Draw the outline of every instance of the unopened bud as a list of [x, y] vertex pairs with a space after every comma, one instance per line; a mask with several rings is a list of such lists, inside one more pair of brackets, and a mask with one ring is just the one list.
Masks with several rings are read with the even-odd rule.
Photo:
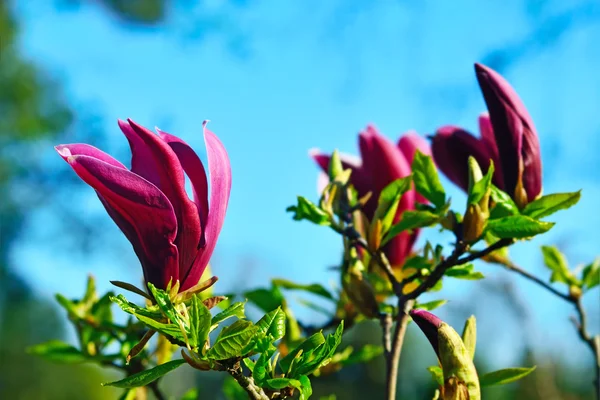
[[488, 215], [482, 211], [478, 204], [469, 204], [463, 220], [463, 240], [467, 243], [471, 243], [476, 241], [480, 239], [486, 226], [487, 220]]

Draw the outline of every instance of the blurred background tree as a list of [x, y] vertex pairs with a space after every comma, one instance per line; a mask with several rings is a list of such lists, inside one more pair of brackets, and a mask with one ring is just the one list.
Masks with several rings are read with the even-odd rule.
[[[52, 200], [72, 191], [73, 175], [66, 169], [48, 168], [41, 150], [53, 145], [65, 137], [73, 137], [98, 145], [104, 140], [96, 110], [66, 95], [61, 80], [48, 71], [40, 60], [34, 61], [23, 54], [20, 39], [22, 27], [14, 10], [17, 1], [0, 1], [0, 397], [11, 399], [115, 399], [115, 392], [99, 386], [104, 372], [90, 367], [53, 365], [25, 354], [25, 346], [53, 338], [65, 337], [65, 315], [53, 304], [35, 294], [27, 282], [12, 266], [11, 250], [18, 241], [30, 233], [26, 230], [29, 215], [39, 206], [50, 207], [69, 221], [57, 229], [69, 229], [71, 236], [77, 236], [82, 243], [99, 233], [93, 222], [79, 218], [65, 202]], [[569, 365], [557, 354], [540, 354], [526, 334], [528, 328], [524, 328], [522, 365], [539, 364], [540, 368], [531, 377], [511, 386], [488, 390], [483, 397], [487, 399], [592, 399], [592, 392], [588, 380], [582, 377], [592, 376], [586, 364]], [[526, 1], [531, 29], [521, 39], [492, 50], [483, 61], [502, 72], [529, 55], [554, 44], [569, 30], [598, 20], [600, 10], [590, 1], [581, 1], [557, 14], [547, 12], [550, 1]], [[163, 29], [177, 9], [188, 7], [195, 2], [168, 0], [62, 0], [53, 2], [58, 10], [74, 12], [86, 8], [111, 16], [125, 29]], [[356, 366], [337, 374], [321, 378], [314, 383], [316, 396], [338, 393], [338, 399], [375, 398], [383, 393], [383, 360], [379, 359], [366, 366]], [[424, 367], [435, 363], [434, 356], [422, 337], [410, 332], [407, 338], [401, 366], [400, 398], [413, 399], [427, 398], [434, 387]], [[489, 283], [480, 290], [497, 294], [497, 306], [506, 308], [516, 324], [526, 324], [530, 312], [510, 281]], [[364, 324], [357, 327], [346, 336], [346, 343], [355, 346], [379, 341], [379, 327], [374, 324]], [[214, 398], [219, 382], [214, 377], [192, 374], [205, 393], [201, 398]], [[453, 306], [453, 311], [466, 318], [470, 313], [488, 312], [490, 308], [472, 310], [459, 304]], [[212, 29], [227, 29], [227, 25], [209, 20], [210, 16], [201, 16], [200, 20]], [[190, 386], [188, 381], [175, 380], [168, 383], [176, 393]], [[193, 39], [198, 37], [197, 22], [187, 21], [194, 28], [189, 33]], [[461, 97], [460, 93], [450, 82], [452, 97]], [[477, 363], [484, 369], [489, 360], [482, 358]], [[244, 0], [231, 0], [237, 5], [248, 5]], [[73, 229], [79, 229], [80, 235], [73, 234]]]

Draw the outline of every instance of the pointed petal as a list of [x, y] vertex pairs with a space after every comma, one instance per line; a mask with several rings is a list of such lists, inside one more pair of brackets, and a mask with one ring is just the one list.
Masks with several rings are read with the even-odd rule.
[[194, 265], [187, 276], [182, 282], [182, 291], [187, 289], [197, 284], [208, 263], [213, 252], [224, 221], [230, 195], [232, 179], [231, 172], [231, 167], [228, 155], [222, 143], [215, 134], [205, 128], [204, 131], [210, 175], [210, 197], [209, 210], [205, 232], [205, 247], [199, 250], [197, 259], [194, 261]]
[[423, 332], [427, 338], [430, 342], [439, 358], [438, 329], [442, 326], [443, 321], [434, 315], [424, 310], [418, 309], [410, 310], [410, 314], [413, 320], [419, 327]]
[[203, 227], [206, 223], [209, 208], [208, 199], [208, 183], [205, 169], [200, 159], [193, 149], [184, 141], [177, 137], [168, 133], [162, 131], [156, 127], [156, 129], [160, 136], [171, 148], [177, 156], [185, 172], [189, 178], [193, 189], [194, 200], [198, 208], [202, 225]]
[[109, 214], [129, 239], [142, 264], [146, 280], [164, 288], [170, 279], [178, 280], [178, 258], [177, 249], [173, 242], [176, 236], [177, 224], [174, 212], [171, 204], [165, 195], [153, 184], [128, 170], [87, 155], [66, 155], [68, 147], [62, 147], [59, 152], [81, 178], [97, 191]]
[[[409, 131], [402, 136], [397, 143], [398, 147], [406, 159], [409, 165], [411, 165], [417, 150], [421, 152], [422, 154], [431, 156], [431, 149], [428, 142], [424, 138], [420, 136], [414, 131]], [[427, 199], [426, 199], [421, 195], [417, 193], [414, 189], [410, 189], [414, 191], [416, 200], [421, 203], [428, 203]]]
[[83, 155], [92, 157], [105, 162], [116, 167], [127, 169], [124, 165], [117, 160], [113, 158], [113, 157], [91, 145], [80, 143], [74, 144], [66, 144], [55, 146], [56, 151], [66, 160], [70, 156]]
[[524, 186], [530, 200], [536, 197], [541, 191], [541, 166], [539, 142], [534, 124], [526, 108], [517, 94], [511, 86], [500, 74], [481, 64], [475, 64], [476, 75], [488, 109], [495, 136], [501, 163], [506, 191], [512, 195], [517, 185], [518, 179], [522, 177]]
[[[432, 151], [434, 159], [438, 167], [448, 179], [466, 191], [468, 188], [468, 160], [469, 156], [473, 156], [484, 172], [489, 168], [491, 156], [483, 142], [461, 128], [453, 126], [445, 126], [437, 130], [432, 140]], [[495, 184], [502, 183], [497, 181], [495, 174], [494, 179]]]
[[129, 141], [132, 152], [132, 171], [156, 185], [167, 197], [172, 205], [177, 219], [178, 227], [175, 243], [178, 249], [180, 265], [180, 275], [185, 276], [191, 267], [197, 255], [197, 249], [200, 242], [201, 234], [200, 218], [196, 204], [190, 200], [185, 190], [185, 181], [184, 172], [177, 156], [170, 146], [157, 135], [128, 118], [127, 122], [119, 121], [119, 126]]

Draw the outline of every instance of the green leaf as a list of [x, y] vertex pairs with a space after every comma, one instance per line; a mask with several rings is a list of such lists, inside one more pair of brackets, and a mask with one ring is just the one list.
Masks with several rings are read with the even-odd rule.
[[495, 204], [491, 211], [490, 215], [490, 219], [495, 219], [513, 215], [517, 215], [520, 214], [519, 209], [510, 196], [505, 192], [493, 185], [491, 185], [490, 197]]
[[298, 196], [297, 201], [297, 205], [288, 207], [286, 211], [294, 213], [293, 219], [298, 221], [303, 220], [308, 220], [318, 225], [327, 226], [331, 224], [331, 216], [321, 209], [316, 205], [307, 199], [301, 196]]
[[211, 314], [198, 295], [193, 295], [189, 309], [190, 325], [190, 345], [193, 347], [203, 347], [208, 337], [211, 327]]
[[444, 380], [443, 373], [442, 369], [438, 366], [431, 366], [426, 369], [430, 372], [433, 379], [439, 386], [444, 386]]
[[195, 400], [199, 399], [199, 390], [196, 388], [192, 388], [185, 393], [180, 400]]
[[554, 225], [555, 223], [539, 221], [527, 216], [521, 215], [515, 215], [492, 220], [489, 220], [486, 229], [499, 238], [512, 238], [519, 239], [531, 237], [549, 231]]
[[273, 285], [278, 286], [285, 289], [296, 290], [301, 290], [329, 299], [333, 300], [334, 298], [330, 292], [321, 285], [316, 283], [312, 284], [301, 284], [295, 283], [291, 281], [283, 279], [273, 279], [272, 282]]
[[521, 367], [519, 368], [511, 368], [503, 369], [488, 373], [480, 377], [480, 385], [485, 386], [498, 385], [510, 383], [520, 379], [528, 375], [536, 369], [535, 365], [534, 367], [528, 368]]
[[244, 293], [244, 297], [264, 311], [269, 312], [283, 305], [284, 297], [281, 291], [277, 286], [273, 286], [270, 290], [262, 288], [249, 291]]
[[360, 363], [364, 363], [368, 362], [377, 357], [383, 353], [383, 347], [379, 345], [366, 344], [362, 348], [357, 351], [353, 351], [346, 359], [341, 361], [340, 364], [344, 366]]
[[148, 327], [161, 333], [165, 335], [170, 336], [180, 341], [185, 342], [186, 338], [182, 332], [180, 326], [172, 323], [167, 324], [159, 322], [155, 320], [139, 314], [133, 314], [138, 320]]
[[583, 284], [586, 286], [587, 290], [591, 289], [596, 286], [600, 285], [600, 257], [597, 257], [595, 260], [584, 268], [582, 276]]
[[542, 246], [542, 250], [544, 263], [552, 272], [550, 279], [550, 282], [560, 282], [569, 285], [574, 285], [578, 284], [577, 280], [573, 275], [569, 268], [566, 258], [555, 246]]
[[177, 359], [157, 366], [155, 367], [127, 377], [121, 380], [102, 384], [102, 386], [112, 386], [122, 388], [132, 388], [145, 386], [168, 373], [185, 363], [185, 360], [181, 359]]
[[297, 355], [301, 352], [306, 352], [311, 351], [315, 349], [325, 343], [325, 338], [322, 332], [317, 332], [309, 337], [293, 350], [280, 360], [279, 364], [283, 372], [287, 372], [292, 362]]
[[133, 303], [128, 301], [122, 294], [118, 294], [120, 295], [110, 297], [110, 300], [115, 303], [125, 312], [134, 315], [142, 315], [152, 319], [160, 319], [164, 317], [157, 306], [152, 306], [147, 308], [143, 308]]
[[286, 317], [284, 313], [279, 307], [263, 316], [256, 324], [258, 331], [262, 333], [265, 336], [272, 335], [273, 341], [281, 339], [285, 334], [285, 327]]
[[374, 215], [373, 220], [381, 220], [382, 227], [381, 231], [385, 234], [389, 229], [392, 224], [397, 212], [400, 201], [402, 197], [411, 187], [411, 175], [394, 181], [387, 185], [382, 191], [378, 200], [378, 205]]
[[228, 375], [224, 380], [223, 384], [222, 391], [225, 396], [226, 400], [248, 400], [248, 395], [246, 392], [239, 384], [235, 379]]
[[436, 300], [424, 303], [417, 303], [414, 308], [422, 309], [428, 311], [434, 310], [435, 309], [447, 303], [447, 300], [446, 300], [440, 299], [442, 300]]
[[399, 234], [405, 231], [423, 227], [432, 225], [438, 222], [441, 218], [440, 216], [430, 211], [418, 211], [410, 210], [404, 212], [399, 222], [392, 226], [382, 242], [382, 246], [389, 242], [392, 239]]
[[68, 364], [74, 364], [81, 363], [86, 361], [86, 356], [78, 349], [59, 340], [50, 340], [50, 341], [32, 346], [27, 348], [27, 353], [33, 355], [39, 356], [49, 361], [54, 362]]
[[433, 203], [437, 209], [441, 209], [446, 204], [446, 197], [444, 189], [440, 182], [436, 168], [430, 156], [425, 155], [418, 151], [415, 154], [412, 164], [413, 179], [417, 192]]
[[174, 323], [178, 322], [181, 318], [179, 312], [177, 311], [172, 303], [168, 293], [166, 291], [156, 288], [152, 283], [148, 282], [148, 287], [150, 291], [156, 302], [156, 304], [166, 317]]
[[445, 275], [451, 277], [458, 279], [469, 280], [476, 280], [483, 279], [484, 275], [480, 272], [476, 271], [473, 271], [474, 265], [470, 263], [449, 268], [445, 273]]
[[60, 294], [56, 294], [55, 297], [57, 301], [67, 312], [70, 318], [76, 320], [80, 318], [80, 313], [78, 308], [76, 304], [72, 301]]
[[281, 389], [288, 387], [300, 388], [301, 387], [301, 383], [299, 380], [287, 378], [272, 378], [266, 380], [267, 385], [271, 388], [276, 390]]
[[246, 302], [236, 302], [231, 305], [221, 312], [212, 317], [211, 324], [211, 330], [215, 328], [218, 324], [229, 318], [234, 317], [241, 319], [245, 317], [245, 310], [244, 312]]
[[335, 181], [338, 176], [342, 174], [344, 170], [339, 154], [337, 149], [333, 151], [328, 167], [328, 171], [329, 179], [331, 182]]
[[476, 347], [476, 319], [474, 315], [473, 315], [467, 319], [464, 326], [462, 336], [462, 340], [465, 347], [471, 356], [472, 359], [474, 359]]
[[468, 195], [468, 204], [479, 204], [490, 188], [491, 183], [494, 172], [494, 166], [491, 162], [489, 168], [485, 176], [481, 179], [473, 184], [469, 194]]
[[313, 351], [306, 352], [301, 355], [300, 359], [290, 373], [290, 377], [296, 377], [302, 375], [307, 375], [314, 372], [317, 369], [327, 364], [335, 353], [335, 351], [341, 342], [341, 339], [343, 331], [343, 321], [333, 334], [328, 334], [324, 343]]
[[210, 358], [217, 360], [223, 360], [243, 355], [240, 353], [250, 342], [256, 332], [257, 328], [252, 322], [245, 320], [239, 320], [231, 325], [223, 329], [214, 344], [209, 350], [207, 354]]
[[546, 195], [527, 204], [522, 211], [522, 214], [529, 216], [536, 219], [540, 219], [555, 213], [560, 210], [567, 209], [578, 203], [581, 196], [581, 189], [580, 191], [568, 193], [561, 193]]
[[[299, 400], [308, 400], [312, 394], [312, 388], [311, 383], [309, 379], [306, 375], [303, 375], [298, 378], [299, 382], [300, 380], [301, 386]], [[334, 398], [335, 400], [335, 395]]]

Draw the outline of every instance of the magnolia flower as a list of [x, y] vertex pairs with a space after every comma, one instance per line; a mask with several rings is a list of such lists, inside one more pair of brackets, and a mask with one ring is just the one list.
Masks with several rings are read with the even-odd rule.
[[[374, 126], [368, 126], [359, 136], [359, 146], [362, 160], [346, 155], [341, 156], [343, 167], [353, 170], [349, 179], [361, 197], [372, 191], [372, 195], [363, 208], [367, 218], [371, 221], [375, 213], [379, 196], [382, 190], [393, 181], [411, 175], [411, 166], [416, 150], [420, 151], [425, 154], [430, 154], [429, 146], [425, 140], [413, 132], [409, 132], [402, 136], [396, 145], [380, 134]], [[414, 230], [411, 234], [404, 232], [392, 239], [384, 248], [385, 253], [393, 267], [401, 268], [405, 260], [410, 253], [418, 235], [418, 230]], [[403, 211], [414, 209], [416, 201], [423, 202], [427, 201], [411, 189], [401, 197], [394, 223], [398, 222]], [[317, 150], [313, 150], [309, 153], [323, 171], [327, 172], [331, 155], [322, 153]]]
[[[169, 282], [179, 282], [181, 292], [197, 284], [208, 264], [224, 221], [231, 188], [231, 167], [226, 151], [219, 139], [204, 126], [204, 135], [207, 151], [210, 176], [210, 203], [208, 197], [208, 184], [205, 169], [199, 158], [189, 145], [177, 137], [157, 129], [158, 135], [128, 119], [126, 123], [119, 120], [119, 125], [129, 142], [132, 153], [131, 170], [109, 155], [94, 147], [86, 144], [70, 144], [56, 146], [56, 150], [73, 169], [79, 177], [94, 189], [108, 213], [130, 242], [142, 265], [145, 280], [162, 289], [166, 288]], [[185, 175], [191, 182], [193, 193], [193, 202], [185, 191]]]
[[476, 73], [489, 113], [481, 116], [479, 120], [481, 138], [476, 138], [461, 128], [454, 126], [444, 126], [437, 131], [432, 141], [432, 152], [438, 166], [450, 180], [466, 191], [468, 184], [468, 172], [467, 161], [469, 156], [473, 156], [485, 172], [489, 166], [490, 160], [494, 160], [495, 170], [493, 181], [495, 185], [509, 194], [516, 202], [521, 207], [538, 197], [542, 190], [541, 161], [539, 140], [532, 119], [517, 94], [507, 81], [496, 72], [480, 64], [475, 64]]

